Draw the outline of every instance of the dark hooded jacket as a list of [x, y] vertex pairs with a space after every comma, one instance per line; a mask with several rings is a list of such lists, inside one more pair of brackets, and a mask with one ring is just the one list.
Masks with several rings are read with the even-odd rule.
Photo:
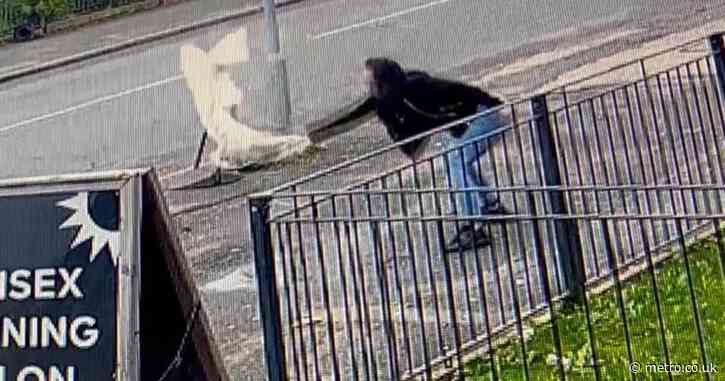
[[[494, 107], [501, 105], [503, 101], [477, 88], [462, 83], [436, 78], [422, 71], [404, 71], [396, 62], [386, 59], [370, 59], [365, 63], [372, 71], [377, 87], [377, 97], [369, 97], [345, 115], [329, 124], [328, 128], [360, 119], [374, 111], [383, 123], [390, 137], [397, 142], [474, 114], [478, 111], [479, 106]], [[412, 157], [424, 140], [420, 139], [401, 146], [401, 151]], [[468, 127], [466, 123], [451, 128], [450, 133], [455, 137], [460, 137]]]

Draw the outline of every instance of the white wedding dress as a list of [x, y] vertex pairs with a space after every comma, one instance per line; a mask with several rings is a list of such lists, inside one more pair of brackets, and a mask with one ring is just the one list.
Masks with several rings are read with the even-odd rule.
[[201, 123], [208, 133], [208, 137], [215, 143], [215, 148], [208, 158], [217, 169], [238, 169], [254, 165], [273, 163], [302, 152], [312, 144], [307, 137], [295, 135], [275, 135], [265, 131], [257, 130], [237, 120], [232, 113], [232, 109], [241, 102], [242, 93], [234, 84], [228, 74], [222, 70], [223, 66], [228, 65], [240, 64], [249, 60], [246, 30], [243, 28], [237, 32], [229, 35], [208, 52], [190, 44], [181, 47], [181, 63], [182, 71], [192, 95]]

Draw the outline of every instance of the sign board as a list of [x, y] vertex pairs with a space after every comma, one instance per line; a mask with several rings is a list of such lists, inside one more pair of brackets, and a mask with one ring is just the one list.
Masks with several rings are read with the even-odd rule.
[[168, 380], [226, 380], [199, 301], [174, 232], [154, 173], [150, 171], [128, 171], [99, 174], [28, 179], [0, 182], [0, 381], [156, 380], [163, 376]]

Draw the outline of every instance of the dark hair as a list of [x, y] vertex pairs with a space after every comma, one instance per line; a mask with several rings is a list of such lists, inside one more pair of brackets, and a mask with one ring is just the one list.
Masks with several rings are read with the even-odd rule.
[[405, 72], [401, 66], [395, 61], [391, 59], [383, 57], [366, 58], [365, 66], [372, 74], [380, 94], [380, 97], [385, 99], [396, 98], [401, 96], [406, 77]]

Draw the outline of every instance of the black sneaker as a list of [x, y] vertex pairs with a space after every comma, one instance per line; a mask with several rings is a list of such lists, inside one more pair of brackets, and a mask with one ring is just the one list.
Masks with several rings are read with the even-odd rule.
[[465, 235], [474, 230], [474, 224], [470, 223], [463, 224], [458, 230], [458, 234], [446, 244], [445, 248], [445, 252], [453, 252], [458, 250], [459, 245], [462, 241], [461, 238]]
[[483, 228], [474, 229], [470, 224], [461, 229], [459, 234], [446, 245], [445, 252], [450, 253], [469, 250], [475, 248], [473, 247], [479, 248], [487, 246], [491, 244], [490, 238]]

